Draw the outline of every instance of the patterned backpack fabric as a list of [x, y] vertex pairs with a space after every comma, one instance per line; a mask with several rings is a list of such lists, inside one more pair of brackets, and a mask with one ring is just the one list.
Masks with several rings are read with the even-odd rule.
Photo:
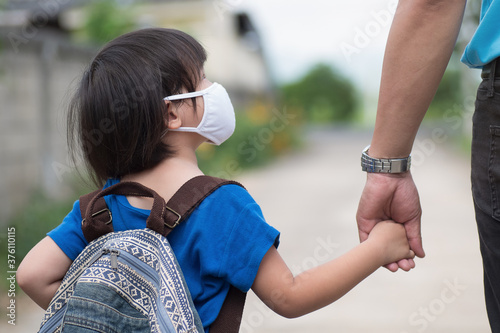
[[[203, 326], [194, 306], [180, 267], [166, 236], [176, 226], [188, 217], [191, 212], [211, 193], [223, 184], [237, 183], [207, 176], [200, 176], [192, 179], [182, 186], [167, 204], [156, 192], [137, 183], [121, 182], [106, 189], [94, 192], [80, 198], [80, 203], [82, 214], [82, 228], [85, 238], [91, 242], [75, 260], [68, 271], [47, 310], [41, 325], [39, 332], [173, 332], [204, 332]], [[111, 194], [152, 197], [154, 201], [145, 229], [141, 229], [113, 232], [112, 215], [105, 203], [104, 196]], [[211, 327], [211, 332], [238, 332], [246, 295], [232, 286], [217, 321]]]

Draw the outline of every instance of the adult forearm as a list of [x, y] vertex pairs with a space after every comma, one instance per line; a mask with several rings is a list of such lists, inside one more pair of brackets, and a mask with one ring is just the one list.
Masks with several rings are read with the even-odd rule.
[[450, 58], [459, 32], [466, 1], [462, 0], [400, 0], [390, 32], [385, 52], [375, 128], [370, 150], [370, 156], [381, 158], [385, 157], [392, 158], [408, 156], [420, 124], [434, 96]]

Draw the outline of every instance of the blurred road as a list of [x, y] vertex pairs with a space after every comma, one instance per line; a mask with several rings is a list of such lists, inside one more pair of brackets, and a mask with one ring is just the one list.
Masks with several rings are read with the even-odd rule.
[[[485, 333], [490, 332], [483, 303], [482, 269], [470, 190], [468, 158], [456, 152], [445, 142], [435, 142], [420, 136], [419, 150], [414, 156], [413, 175], [419, 189], [424, 212], [423, 221], [424, 247], [428, 256], [416, 261], [417, 266], [413, 271], [393, 273], [381, 268], [336, 303], [309, 315], [293, 320], [281, 318], [263, 305], [253, 294], [249, 294], [240, 333], [258, 332], [263, 333], [294, 332], [385, 333]], [[336, 257], [358, 244], [355, 214], [366, 175], [360, 170], [359, 161], [361, 151], [370, 140], [370, 133], [364, 131], [324, 128], [308, 133], [306, 147], [300, 151], [281, 158], [267, 167], [237, 176], [260, 205], [268, 222], [282, 232], [280, 252], [292, 270], [296, 273]], [[17, 326], [7, 325], [5, 317], [0, 324], [0, 332], [36, 332], [43, 312], [18, 295]]]
[[[250, 294], [247, 301], [241, 333], [316, 332], [365, 333], [485, 333], [490, 332], [483, 303], [482, 268], [470, 189], [468, 158], [456, 152], [443, 140], [424, 135], [417, 138], [412, 172], [420, 194], [423, 211], [423, 233], [426, 258], [416, 260], [416, 268], [408, 274], [402, 271], [394, 274], [382, 268], [337, 302], [312, 314], [293, 320], [282, 318], [265, 308], [255, 296]], [[281, 159], [269, 167], [246, 174], [239, 178], [261, 206], [267, 221], [281, 231], [280, 252], [295, 273], [324, 262], [341, 254], [358, 244], [355, 214], [366, 176], [359, 167], [361, 150], [370, 142], [370, 132], [340, 129], [319, 130], [309, 134], [307, 149]]]

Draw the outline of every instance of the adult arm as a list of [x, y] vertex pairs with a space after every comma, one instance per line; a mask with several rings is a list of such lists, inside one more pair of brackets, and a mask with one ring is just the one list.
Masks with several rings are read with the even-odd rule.
[[[385, 52], [375, 128], [369, 152], [370, 156], [378, 158], [397, 158], [406, 157], [410, 154], [415, 137], [422, 120], [433, 98], [448, 63], [456, 41], [462, 20], [466, 0], [400, 0], [391, 28]], [[376, 223], [389, 218], [404, 224], [412, 250], [421, 258], [425, 255], [422, 245], [420, 229], [421, 209], [417, 191], [410, 172], [400, 174], [368, 174], [366, 185], [361, 198], [357, 216], [360, 240], [364, 241]], [[413, 262], [405, 260], [387, 266], [393, 272], [399, 267], [407, 270], [414, 266]]]
[[72, 262], [53, 240], [49, 237], [45, 237], [28, 253], [19, 266], [17, 272], [17, 283], [26, 294], [41, 307], [46, 309], [61, 283]]

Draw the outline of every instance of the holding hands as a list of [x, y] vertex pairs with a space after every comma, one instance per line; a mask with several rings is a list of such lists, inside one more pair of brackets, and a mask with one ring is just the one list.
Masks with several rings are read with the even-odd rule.
[[[422, 258], [426, 255], [423, 249], [420, 228], [421, 210], [418, 192], [409, 171], [404, 173], [395, 174], [377, 173], [368, 173], [366, 184], [362, 193], [356, 217], [359, 231], [360, 242], [364, 242], [373, 238], [378, 239], [394, 252], [393, 257], [384, 264], [390, 271], [395, 272], [400, 268], [407, 271], [415, 267], [414, 260], [397, 251], [405, 249], [401, 241], [401, 231], [405, 231], [405, 240], [413, 254]], [[394, 226], [382, 221], [391, 220], [402, 226], [395, 231]]]
[[415, 254], [410, 248], [407, 238], [404, 226], [402, 224], [389, 220], [385, 221], [381, 221], [374, 226], [366, 241], [367, 244], [371, 244], [380, 259], [380, 264], [381, 266], [396, 262], [396, 261], [403, 260], [413, 261]]

